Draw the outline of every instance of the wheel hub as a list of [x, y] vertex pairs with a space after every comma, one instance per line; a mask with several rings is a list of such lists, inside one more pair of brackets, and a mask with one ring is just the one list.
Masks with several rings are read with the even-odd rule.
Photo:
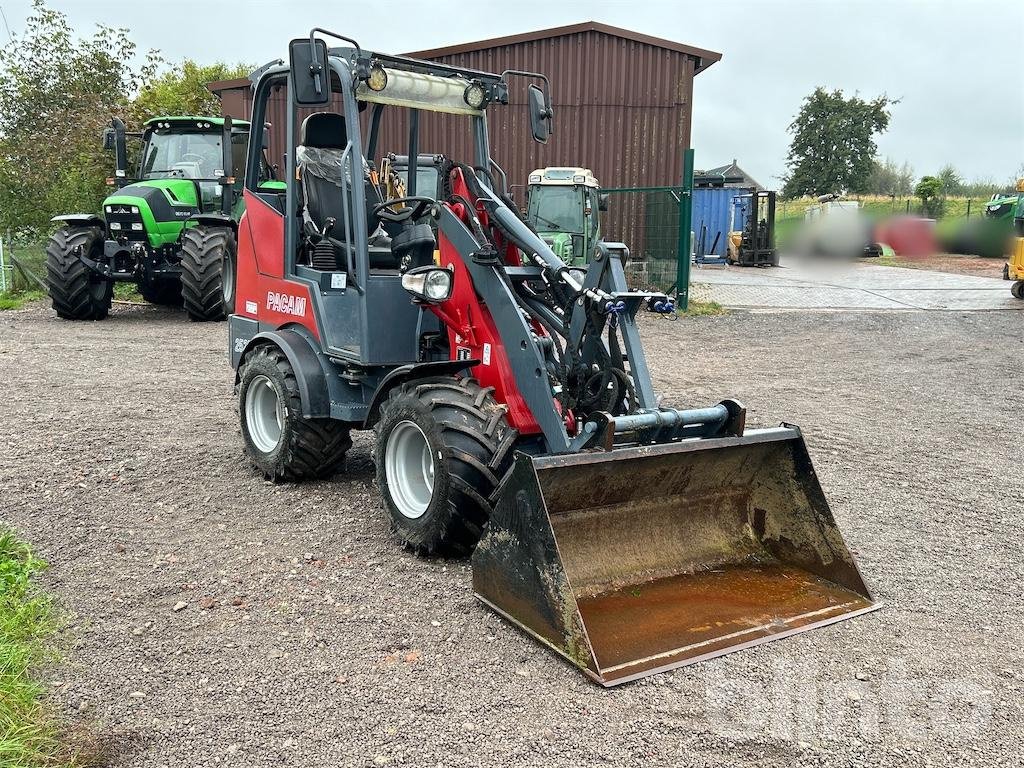
[[417, 519], [425, 513], [433, 495], [435, 471], [434, 460], [431, 449], [424, 433], [414, 422], [406, 420], [399, 423], [393, 428], [388, 438], [385, 453], [385, 471], [390, 495], [401, 514], [410, 519]]
[[273, 382], [266, 375], [258, 375], [252, 379], [246, 391], [245, 406], [246, 421], [250, 437], [256, 448], [264, 453], [271, 453], [278, 445], [282, 436], [285, 418], [284, 405]]

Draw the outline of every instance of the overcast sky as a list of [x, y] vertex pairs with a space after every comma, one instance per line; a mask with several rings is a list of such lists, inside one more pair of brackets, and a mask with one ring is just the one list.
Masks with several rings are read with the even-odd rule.
[[[884, 93], [902, 100], [893, 108], [890, 129], [878, 140], [880, 155], [911, 163], [919, 177], [951, 161], [967, 179], [1008, 180], [1024, 162], [1024, 83], [1021, 66], [1024, 35], [1024, 0], [930, 1], [861, 0], [797, 2], [793, 0], [672, 2], [668, 0], [591, 0], [584, 2], [509, 0], [500, 3], [445, 0], [361, 0], [357, 2], [174, 0], [168, 3], [113, 0], [50, 0], [50, 6], [64, 11], [77, 31], [91, 32], [95, 23], [128, 27], [141, 49], [156, 48], [171, 61], [189, 57], [204, 63], [220, 59], [261, 63], [285, 55], [287, 41], [319, 25], [356, 38], [369, 49], [402, 52], [593, 20], [721, 52], [724, 58], [696, 78], [693, 140], [699, 169], [719, 165], [734, 159], [763, 184], [775, 187], [784, 169], [789, 137], [786, 131], [803, 97], [819, 85], [871, 97]], [[29, 0], [0, 0], [10, 30], [21, 31], [30, 7]]]

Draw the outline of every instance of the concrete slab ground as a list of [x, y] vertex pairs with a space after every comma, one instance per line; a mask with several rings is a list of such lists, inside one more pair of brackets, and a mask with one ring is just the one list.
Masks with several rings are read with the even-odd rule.
[[784, 258], [778, 268], [694, 267], [691, 277], [691, 297], [702, 300], [712, 300], [731, 308], [770, 309], [896, 310], [1024, 310], [1024, 302], [1010, 296], [1010, 282], [999, 279], [878, 265], [865, 262], [823, 266]]

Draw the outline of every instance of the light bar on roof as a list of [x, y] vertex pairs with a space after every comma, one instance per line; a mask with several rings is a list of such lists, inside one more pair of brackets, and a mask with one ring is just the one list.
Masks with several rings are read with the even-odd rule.
[[387, 76], [386, 84], [381, 91], [371, 90], [365, 82], [359, 82], [356, 91], [356, 98], [361, 101], [406, 107], [430, 111], [473, 116], [483, 115], [483, 109], [474, 109], [466, 103], [465, 94], [470, 81], [457, 77], [443, 77], [435, 75], [384, 68]]

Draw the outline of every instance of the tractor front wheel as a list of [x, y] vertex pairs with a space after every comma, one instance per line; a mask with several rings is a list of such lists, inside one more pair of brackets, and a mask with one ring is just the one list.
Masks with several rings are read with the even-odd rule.
[[87, 266], [79, 256], [84, 255], [96, 261], [102, 255], [103, 233], [99, 227], [72, 227], [60, 228], [50, 239], [46, 248], [47, 283], [53, 307], [59, 317], [71, 320], [101, 320], [107, 317], [113, 297], [113, 283]]
[[230, 228], [200, 224], [186, 229], [182, 236], [181, 263], [181, 292], [185, 309], [191, 320], [196, 321], [223, 320], [230, 309], [225, 307], [222, 281], [225, 260], [230, 253], [233, 258], [236, 246], [235, 236]]
[[396, 387], [382, 406], [381, 417], [377, 425], [374, 448], [377, 482], [394, 529], [406, 546], [422, 554], [436, 554], [460, 557], [470, 554], [479, 540], [492, 508], [490, 498], [511, 463], [516, 434], [507, 423], [505, 409], [493, 399], [491, 388], [483, 388], [472, 378], [436, 377], [410, 382]]
[[1018, 299], [1024, 299], [1024, 280], [1017, 280], [1011, 287], [1011, 295]]
[[329, 418], [306, 418], [302, 416], [302, 405], [294, 370], [283, 352], [274, 346], [264, 344], [247, 355], [241, 366], [238, 390], [238, 403], [243, 439], [247, 450], [258, 469], [269, 479], [276, 481], [329, 477], [343, 468], [346, 451], [352, 446], [348, 424]]

